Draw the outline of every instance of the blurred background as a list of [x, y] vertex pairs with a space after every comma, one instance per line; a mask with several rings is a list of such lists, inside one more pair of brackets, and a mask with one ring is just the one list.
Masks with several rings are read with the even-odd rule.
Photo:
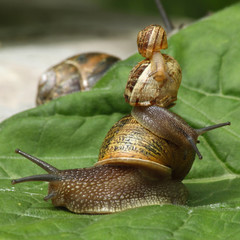
[[[92, 51], [99, 51], [109, 53], [124, 59], [128, 57], [137, 51], [136, 42], [136, 36], [139, 30], [150, 24], [156, 23], [163, 25], [162, 19], [156, 6], [155, 0], [123, 0], [119, 1], [115, 0], [23, 0], [0, 0], [0, 121], [16, 113], [30, 108], [35, 106], [35, 101], [39, 76], [49, 67], [75, 54]], [[165, 9], [176, 28], [190, 24], [195, 21], [239, 1], [235, 0], [198, 0], [194, 1], [188, 0], [162, 0]]]

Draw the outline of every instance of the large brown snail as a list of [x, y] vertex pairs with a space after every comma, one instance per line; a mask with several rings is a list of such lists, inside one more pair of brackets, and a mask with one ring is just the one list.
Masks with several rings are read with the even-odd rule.
[[[167, 110], [177, 98], [171, 98], [171, 101], [164, 101], [164, 107], [160, 107], [152, 102], [147, 106], [139, 106], [139, 100], [133, 108], [131, 115], [123, 117], [109, 131], [101, 147], [98, 161], [94, 167], [78, 169], [60, 170], [43, 161], [23, 152], [17, 149], [16, 152], [31, 160], [45, 170], [49, 174], [36, 175], [12, 180], [12, 184], [28, 181], [45, 181], [49, 182], [49, 187], [48, 194], [44, 199], [46, 200], [51, 199], [54, 206], [62, 206], [76, 213], [87, 213], [94, 214], [111, 213], [137, 207], [152, 205], [169, 203], [178, 204], [185, 204], [187, 199], [187, 191], [185, 187], [181, 182], [190, 170], [196, 154], [201, 160], [202, 156], [197, 147], [198, 140], [198, 136], [213, 129], [231, 124], [229, 122], [217, 124], [212, 126], [199, 129], [193, 129], [179, 116]], [[167, 82], [171, 82], [175, 81], [169, 72], [169, 66], [166, 67], [166, 58], [164, 58], [160, 68], [162, 79], [150, 80], [161, 82], [160, 93], [161, 87], [166, 89], [163, 91], [167, 94], [167, 86], [169, 86], [171, 91], [172, 85]], [[157, 73], [153, 67], [151, 77]], [[161, 26], [157, 28], [162, 31]], [[178, 70], [179, 65], [175, 64]], [[152, 26], [148, 27], [151, 31]]]
[[119, 58], [108, 54], [96, 52], [92, 52], [90, 53], [85, 53], [76, 55], [66, 59], [58, 64], [55, 65], [42, 74], [39, 81], [37, 96], [36, 101], [37, 105], [39, 105], [68, 94], [78, 91], [86, 91], [91, 89], [96, 83], [104, 74], [115, 62], [119, 61]]

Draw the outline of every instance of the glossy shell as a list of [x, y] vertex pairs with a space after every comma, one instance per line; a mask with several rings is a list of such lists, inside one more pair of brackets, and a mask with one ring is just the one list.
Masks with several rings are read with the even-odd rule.
[[37, 105], [39, 105], [64, 95], [78, 91], [85, 91], [91, 89], [91, 88], [115, 62], [119, 60], [119, 58], [106, 54], [93, 52], [95, 53], [88, 53], [77, 55], [67, 59], [60, 63], [52, 67], [43, 73], [39, 81], [38, 90], [36, 101]]
[[180, 66], [176, 60], [172, 57], [168, 55], [163, 54], [167, 69], [167, 73], [170, 78], [165, 81], [164, 83], [155, 81], [154, 76], [149, 76], [151, 73], [151, 67], [150, 60], [144, 60], [140, 62], [134, 67], [130, 73], [127, 84], [125, 90], [124, 95], [126, 102], [133, 106], [148, 106], [155, 105], [168, 108], [173, 105], [173, 102], [177, 100], [177, 95], [180, 84], [182, 78], [182, 74]]
[[136, 166], [143, 169], [148, 169], [157, 174], [161, 178], [167, 179], [170, 178], [176, 180], [182, 180], [187, 174], [191, 168], [196, 153], [191, 149], [184, 149], [178, 146], [173, 142], [164, 139], [152, 133], [141, 125], [131, 116], [125, 116], [112, 127], [105, 138], [101, 148], [98, 161], [96, 165], [110, 164], [119, 165], [129, 165]]
[[148, 26], [144, 29], [138, 33], [137, 40], [138, 50], [141, 55], [146, 58], [151, 58], [153, 52], [156, 51], [161, 51], [159, 50], [168, 48], [167, 40], [167, 36], [165, 30], [159, 25], [151, 25], [149, 26]]

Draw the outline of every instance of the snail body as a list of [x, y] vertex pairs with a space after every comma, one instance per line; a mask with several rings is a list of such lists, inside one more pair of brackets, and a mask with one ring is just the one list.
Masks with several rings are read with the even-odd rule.
[[93, 53], [86, 53], [73, 56], [50, 68], [46, 72], [42, 74], [39, 81], [38, 90], [36, 101], [37, 105], [39, 105], [62, 96], [78, 91], [86, 91], [90, 90], [103, 75], [115, 62], [119, 61], [119, 58], [105, 53], [91, 52]]
[[[29, 181], [45, 181], [49, 182], [49, 186], [48, 195], [43, 199], [47, 200], [51, 198], [53, 205], [65, 207], [71, 211], [77, 213], [84, 213], [99, 214], [116, 212], [136, 207], [168, 203], [177, 204], [184, 204], [187, 199], [187, 191], [181, 181], [189, 171], [195, 158], [196, 153], [202, 158], [196, 146], [198, 136], [205, 132], [222, 126], [229, 125], [229, 123], [220, 124], [196, 130], [192, 128], [181, 118], [167, 109], [152, 106], [145, 109], [134, 109], [133, 114], [136, 118], [130, 115], [123, 118], [114, 125], [107, 135], [100, 151], [99, 160], [94, 167], [79, 169], [59, 170], [52, 166], [17, 149], [16, 152], [31, 160], [49, 173], [47, 174], [30, 176], [11, 181], [14, 184]], [[141, 120], [141, 115], [145, 120], [147, 115], [152, 118], [152, 115], [158, 116], [160, 112], [162, 115], [155, 133], [150, 120], [149, 124]], [[168, 127], [169, 117], [172, 122], [169, 129]], [[177, 140], [171, 139], [174, 134]]]
[[25, 181], [49, 181], [48, 194], [43, 200], [47, 200], [51, 199], [54, 206], [58, 206], [65, 207], [69, 210], [76, 213], [101, 214], [119, 212], [130, 208], [151, 205], [170, 203], [183, 204], [186, 200], [186, 190], [184, 186], [181, 182], [176, 182], [167, 180], [159, 181], [144, 175], [136, 168], [129, 166], [105, 165], [79, 169], [59, 170], [54, 167], [54, 172], [52, 166], [18, 150], [15, 151], [29, 158], [37, 164], [45, 169], [49, 174], [28, 177], [12, 181], [13, 184]]

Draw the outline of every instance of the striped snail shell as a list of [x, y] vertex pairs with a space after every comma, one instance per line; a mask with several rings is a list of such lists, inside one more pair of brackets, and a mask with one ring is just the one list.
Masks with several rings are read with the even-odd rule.
[[165, 30], [159, 25], [149, 25], [138, 33], [137, 40], [138, 50], [141, 55], [145, 58], [149, 58], [148, 59], [152, 58], [153, 52], [158, 52], [162, 49], [166, 49], [168, 48], [167, 37]]
[[146, 58], [150, 60], [151, 68], [151, 72], [148, 76], [152, 76], [154, 80], [158, 81], [162, 85], [166, 82], [164, 81], [170, 80], [168, 74], [168, 69], [165, 60], [160, 51], [162, 49], [166, 49], [168, 46], [167, 42], [167, 38], [165, 30], [159, 25], [151, 25], [146, 27], [146, 28], [139, 32], [137, 39], [138, 50], [141, 55]]
[[105, 138], [101, 147], [98, 162], [94, 165], [110, 164], [129, 165], [138, 166], [158, 173], [156, 174], [164, 179], [168, 178], [179, 181], [184, 179], [190, 170], [192, 166], [196, 153], [201, 160], [202, 156], [197, 147], [197, 140], [200, 135], [208, 131], [224, 126], [229, 125], [229, 122], [199, 129], [194, 129], [187, 124], [180, 116], [171, 112], [167, 109], [156, 106], [150, 106], [148, 107], [135, 107], [133, 108], [130, 116], [125, 116], [112, 127]]
[[181, 82], [182, 76], [181, 68], [177, 61], [172, 57], [165, 54], [161, 54], [160, 50], [167, 48], [167, 38], [164, 29], [158, 25], [151, 25], [139, 32], [137, 41], [139, 53], [146, 58], [137, 64], [130, 72], [124, 95], [126, 102], [133, 106], [147, 106], [156, 105], [160, 107], [171, 108], [177, 99], [178, 90]]
[[120, 59], [109, 54], [101, 53], [94, 52], [92, 53], [87, 53], [76, 55], [67, 59], [60, 63], [52, 67], [42, 74], [39, 81], [38, 90], [36, 101], [37, 105], [39, 105], [64, 95], [78, 91], [86, 91], [91, 89], [95, 84], [112, 65]]
[[151, 68], [150, 60], [146, 59], [140, 62], [131, 70], [125, 90], [124, 95], [126, 102], [133, 106], [147, 106], [156, 105], [160, 107], [168, 108], [174, 105], [174, 103], [177, 99], [177, 95], [179, 87], [181, 83], [182, 76], [182, 72], [180, 66], [176, 60], [172, 57], [163, 53], [163, 57], [167, 67], [169, 79], [162, 84], [162, 82], [155, 81], [155, 79], [150, 75], [152, 71]]

